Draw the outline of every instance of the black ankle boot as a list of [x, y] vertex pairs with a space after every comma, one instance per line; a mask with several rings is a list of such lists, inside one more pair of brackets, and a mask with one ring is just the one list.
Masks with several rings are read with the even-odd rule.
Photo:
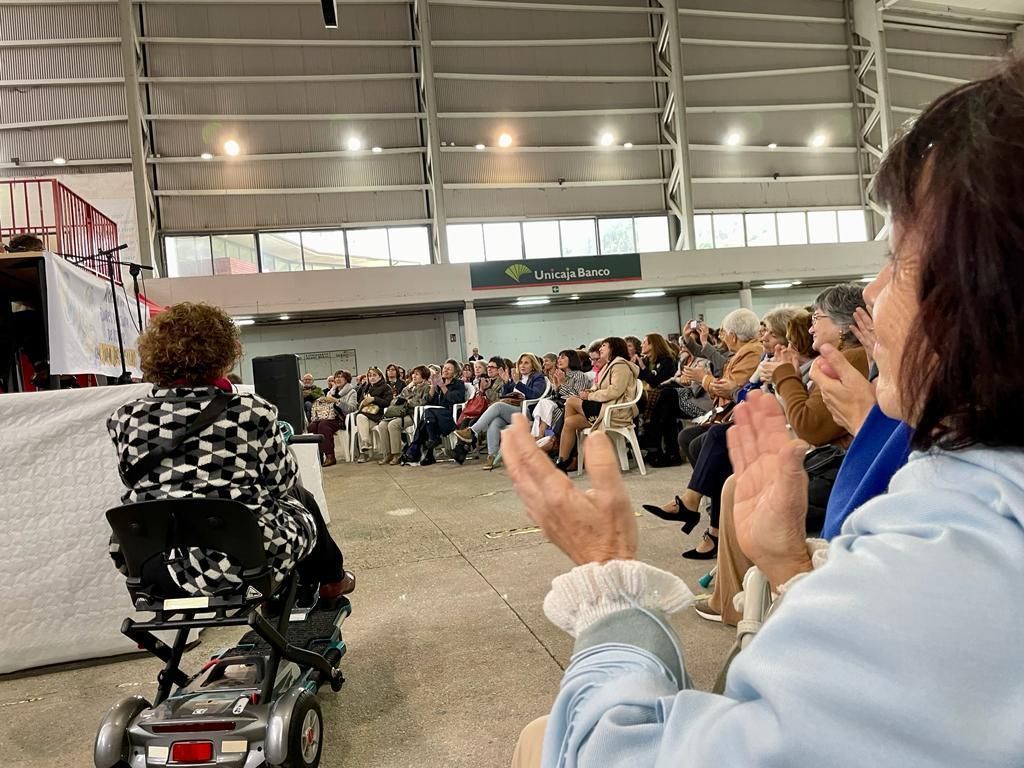
[[567, 474], [568, 474], [568, 468], [571, 463], [571, 459], [566, 459], [559, 457], [555, 462], [555, 467], [560, 470]]

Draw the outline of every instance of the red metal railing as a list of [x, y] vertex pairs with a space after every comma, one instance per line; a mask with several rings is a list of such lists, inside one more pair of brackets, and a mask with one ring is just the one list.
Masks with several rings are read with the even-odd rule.
[[[98, 251], [115, 247], [118, 243], [117, 226], [113, 221], [56, 179], [0, 179], [0, 236], [6, 241], [17, 234], [33, 234], [42, 238], [46, 249], [67, 256], [93, 257], [81, 262], [83, 266], [104, 277], [108, 274], [106, 260], [94, 257]], [[115, 267], [114, 276], [117, 282], [121, 281], [121, 271]]]

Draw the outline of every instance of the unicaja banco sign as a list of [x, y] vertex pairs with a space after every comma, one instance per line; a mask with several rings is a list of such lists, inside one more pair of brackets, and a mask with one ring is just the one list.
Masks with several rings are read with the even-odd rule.
[[475, 263], [470, 265], [472, 289], [476, 290], [520, 287], [565, 285], [611, 281], [638, 280], [642, 278], [639, 254], [619, 254], [615, 255], [571, 258], [531, 260], [527, 262], [501, 263]]

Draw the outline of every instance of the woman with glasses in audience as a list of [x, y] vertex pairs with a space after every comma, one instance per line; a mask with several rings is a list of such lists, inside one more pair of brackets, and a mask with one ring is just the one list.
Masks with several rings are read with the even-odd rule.
[[384, 418], [374, 429], [378, 436], [381, 448], [381, 458], [379, 464], [399, 465], [402, 447], [402, 435], [405, 429], [412, 425], [414, 409], [427, 403], [430, 386], [428, 380], [431, 372], [424, 366], [416, 366], [412, 371], [410, 382], [384, 411]]
[[312, 409], [312, 419], [309, 424], [307, 432], [321, 435], [320, 451], [322, 457], [321, 462], [323, 467], [329, 467], [337, 464], [334, 440], [336, 433], [344, 429], [347, 416], [358, 408], [357, 388], [351, 384], [352, 376], [350, 372], [339, 369], [332, 377], [334, 384], [323, 397], [314, 402]]
[[460, 376], [461, 366], [456, 360], [449, 359], [442, 367], [440, 372], [433, 375], [427, 405], [437, 406], [424, 410], [422, 420], [422, 426], [425, 436], [421, 449], [420, 465], [425, 466], [437, 463], [433, 452], [444, 438], [456, 428], [452, 411], [454, 405], [466, 402], [466, 387]]
[[874, 320], [877, 401], [887, 415], [912, 425], [914, 454], [892, 478], [888, 492], [861, 505], [829, 543], [805, 541], [804, 442], [791, 438], [778, 400], [755, 391], [738, 409], [728, 442], [736, 473], [735, 519], [738, 542], [780, 597], [756, 639], [731, 662], [722, 695], [691, 690], [675, 632], [662, 616], [688, 605], [690, 592], [677, 576], [636, 561], [636, 522], [610, 446], [602, 442], [590, 449], [606, 471], [594, 474], [595, 494], [586, 495], [552, 470], [522, 424], [509, 431], [503, 455], [529, 513], [579, 567], [556, 579], [545, 604], [548, 615], [577, 639], [551, 718], [525, 733], [514, 766], [709, 765], [808, 768], [820, 766], [1017, 766], [1024, 751], [1024, 679], [1015, 666], [1024, 619], [1017, 607], [1024, 560], [1024, 367], [1007, 362], [1024, 359], [1024, 312], [1017, 292], [1024, 275], [1024, 61], [1017, 56], [988, 78], [961, 86], [930, 104], [890, 147], [874, 179], [874, 195], [890, 210], [892, 256], [864, 292]]
[[392, 363], [387, 365], [385, 372], [385, 379], [387, 384], [392, 391], [393, 396], [397, 396], [405, 386], [405, 381], [397, 364]]

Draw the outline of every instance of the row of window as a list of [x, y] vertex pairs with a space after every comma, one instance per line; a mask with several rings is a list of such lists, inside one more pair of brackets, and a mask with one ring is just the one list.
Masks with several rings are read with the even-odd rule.
[[[164, 238], [168, 277], [177, 277], [429, 264], [431, 260], [430, 236], [427, 226], [172, 236]], [[665, 215], [447, 225], [449, 260], [455, 263], [670, 251], [668, 219]], [[743, 213], [700, 214], [694, 217], [697, 248], [714, 248], [865, 241], [869, 238], [863, 209]]]

